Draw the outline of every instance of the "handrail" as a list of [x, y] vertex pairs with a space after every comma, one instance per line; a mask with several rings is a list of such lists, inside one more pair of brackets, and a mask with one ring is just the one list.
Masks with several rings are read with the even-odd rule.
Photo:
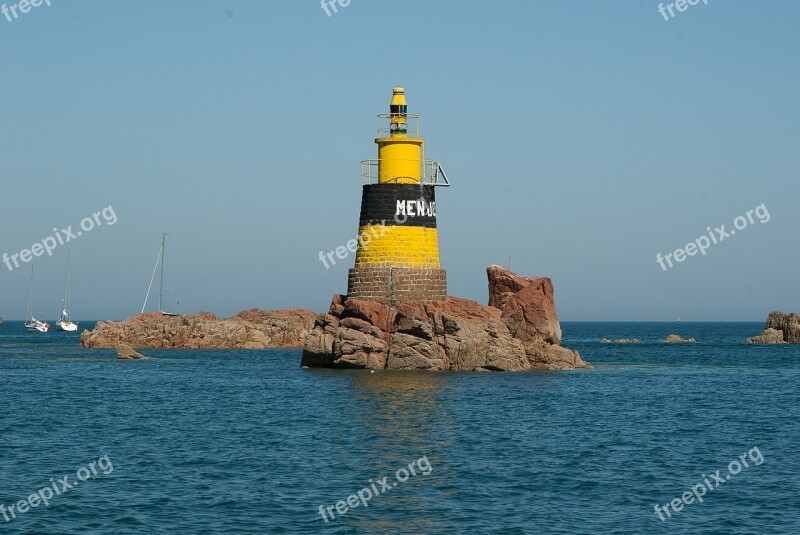
[[[448, 178], [439, 162], [425, 159], [421, 169], [421, 178], [420, 184], [425, 185], [443, 187], [448, 187], [451, 185]], [[361, 181], [362, 185], [371, 185], [379, 182], [379, 171], [380, 159], [370, 159], [361, 162]], [[391, 159], [391, 161], [409, 161], [414, 162], [418, 160], [406, 159]]]
[[[407, 137], [419, 138], [420, 134], [420, 126], [421, 116], [418, 114], [405, 114], [406, 121]], [[377, 117], [377, 128], [376, 130], [379, 137], [388, 137], [392, 133], [390, 128], [386, 127], [381, 127], [382, 120], [391, 120], [393, 114], [379, 114]]]

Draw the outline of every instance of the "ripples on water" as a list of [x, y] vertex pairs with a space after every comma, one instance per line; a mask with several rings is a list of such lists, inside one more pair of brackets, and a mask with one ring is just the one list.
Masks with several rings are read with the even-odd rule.
[[[143, 362], [117, 362], [111, 350], [81, 350], [74, 334], [52, 333], [44, 336], [22, 333], [18, 321], [0, 326], [0, 502], [7, 507], [45, 486], [108, 453], [114, 469], [5, 524], [0, 515], [0, 532], [13, 533], [517, 533], [800, 533], [798, 386], [800, 346], [746, 346], [741, 340], [760, 331], [762, 324], [564, 324], [565, 344], [578, 350], [597, 369], [577, 372], [485, 373], [370, 372], [299, 369], [299, 350], [235, 351], [143, 351], [155, 359]], [[752, 466], [662, 524], [652, 508], [676, 498], [696, 483], [757, 445], [765, 463]], [[393, 482], [395, 471], [426, 455], [434, 471], [417, 476], [326, 524], [318, 513], [319, 505], [330, 506], [387, 475]], [[698, 345], [668, 345], [658, 342], [671, 332], [698, 338]], [[605, 345], [599, 338], [641, 338], [642, 345]]]

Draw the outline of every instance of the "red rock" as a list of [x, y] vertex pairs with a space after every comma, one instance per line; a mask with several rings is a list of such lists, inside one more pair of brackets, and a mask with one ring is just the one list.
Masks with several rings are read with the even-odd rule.
[[555, 370], [591, 367], [575, 352], [559, 346], [561, 332], [554, 306], [552, 282], [545, 278], [521, 278], [498, 266], [492, 266], [488, 269], [490, 284], [490, 302], [500, 306], [485, 306], [470, 300], [449, 297], [444, 301], [421, 301], [403, 302], [394, 307], [366, 300], [335, 295], [328, 314], [319, 316], [313, 329], [307, 338], [301, 365], [308, 367], [339, 367], [344, 368], [497, 371], [516, 371], [534, 368]]
[[202, 312], [194, 316], [168, 316], [155, 312], [137, 315], [121, 322], [99, 322], [92, 331], [85, 330], [81, 335], [81, 346], [96, 348], [113, 348], [122, 343], [136, 348], [200, 348], [205, 349], [234, 348], [257, 349], [279, 347], [303, 347], [306, 335], [313, 329], [317, 314], [307, 310], [298, 309], [275, 311], [252, 309], [223, 320], [208, 312]]
[[560, 344], [562, 333], [554, 302], [554, 291], [551, 279], [544, 277], [521, 277], [498, 265], [492, 265], [487, 268], [489, 283], [489, 305], [500, 309], [504, 322], [515, 337], [526, 343], [544, 341], [553, 344]]
[[[366, 300], [356, 299], [344, 299], [342, 303], [342, 310], [340, 315], [343, 319], [348, 317], [359, 318], [382, 330], [387, 330], [391, 328], [392, 314], [388, 305]], [[336, 308], [332, 305], [331, 309]]]

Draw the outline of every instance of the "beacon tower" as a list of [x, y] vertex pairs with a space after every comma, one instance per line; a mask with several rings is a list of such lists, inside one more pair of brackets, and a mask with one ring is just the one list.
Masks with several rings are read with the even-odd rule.
[[408, 114], [404, 88], [396, 87], [393, 91], [389, 114], [378, 114], [377, 160], [362, 161], [362, 198], [359, 222], [359, 239], [354, 268], [349, 271], [348, 284], [348, 296], [392, 304], [407, 301], [445, 300], [447, 296], [446, 271], [440, 268], [437, 227], [435, 187], [449, 186], [449, 182], [438, 162], [425, 160], [424, 140], [419, 134], [419, 115]]

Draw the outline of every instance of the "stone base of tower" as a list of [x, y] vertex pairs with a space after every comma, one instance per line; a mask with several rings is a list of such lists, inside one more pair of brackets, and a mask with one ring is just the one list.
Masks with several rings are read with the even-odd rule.
[[512, 371], [534, 369], [559, 370], [591, 368], [576, 352], [560, 346], [562, 332], [555, 308], [552, 281], [548, 278], [520, 277], [499, 266], [490, 266], [487, 271], [489, 282], [489, 306], [451, 296], [441, 301], [410, 301], [391, 305], [351, 296], [334, 295], [328, 313], [317, 316], [313, 330], [306, 337], [301, 363], [305, 367], [354, 368], [381, 370], [414, 369], [439, 370]]
[[406, 268], [383, 266], [360, 266], [349, 270], [348, 281], [348, 296], [377, 302], [390, 305], [412, 301], [442, 301], [447, 299], [447, 290], [446, 271], [438, 268]]

